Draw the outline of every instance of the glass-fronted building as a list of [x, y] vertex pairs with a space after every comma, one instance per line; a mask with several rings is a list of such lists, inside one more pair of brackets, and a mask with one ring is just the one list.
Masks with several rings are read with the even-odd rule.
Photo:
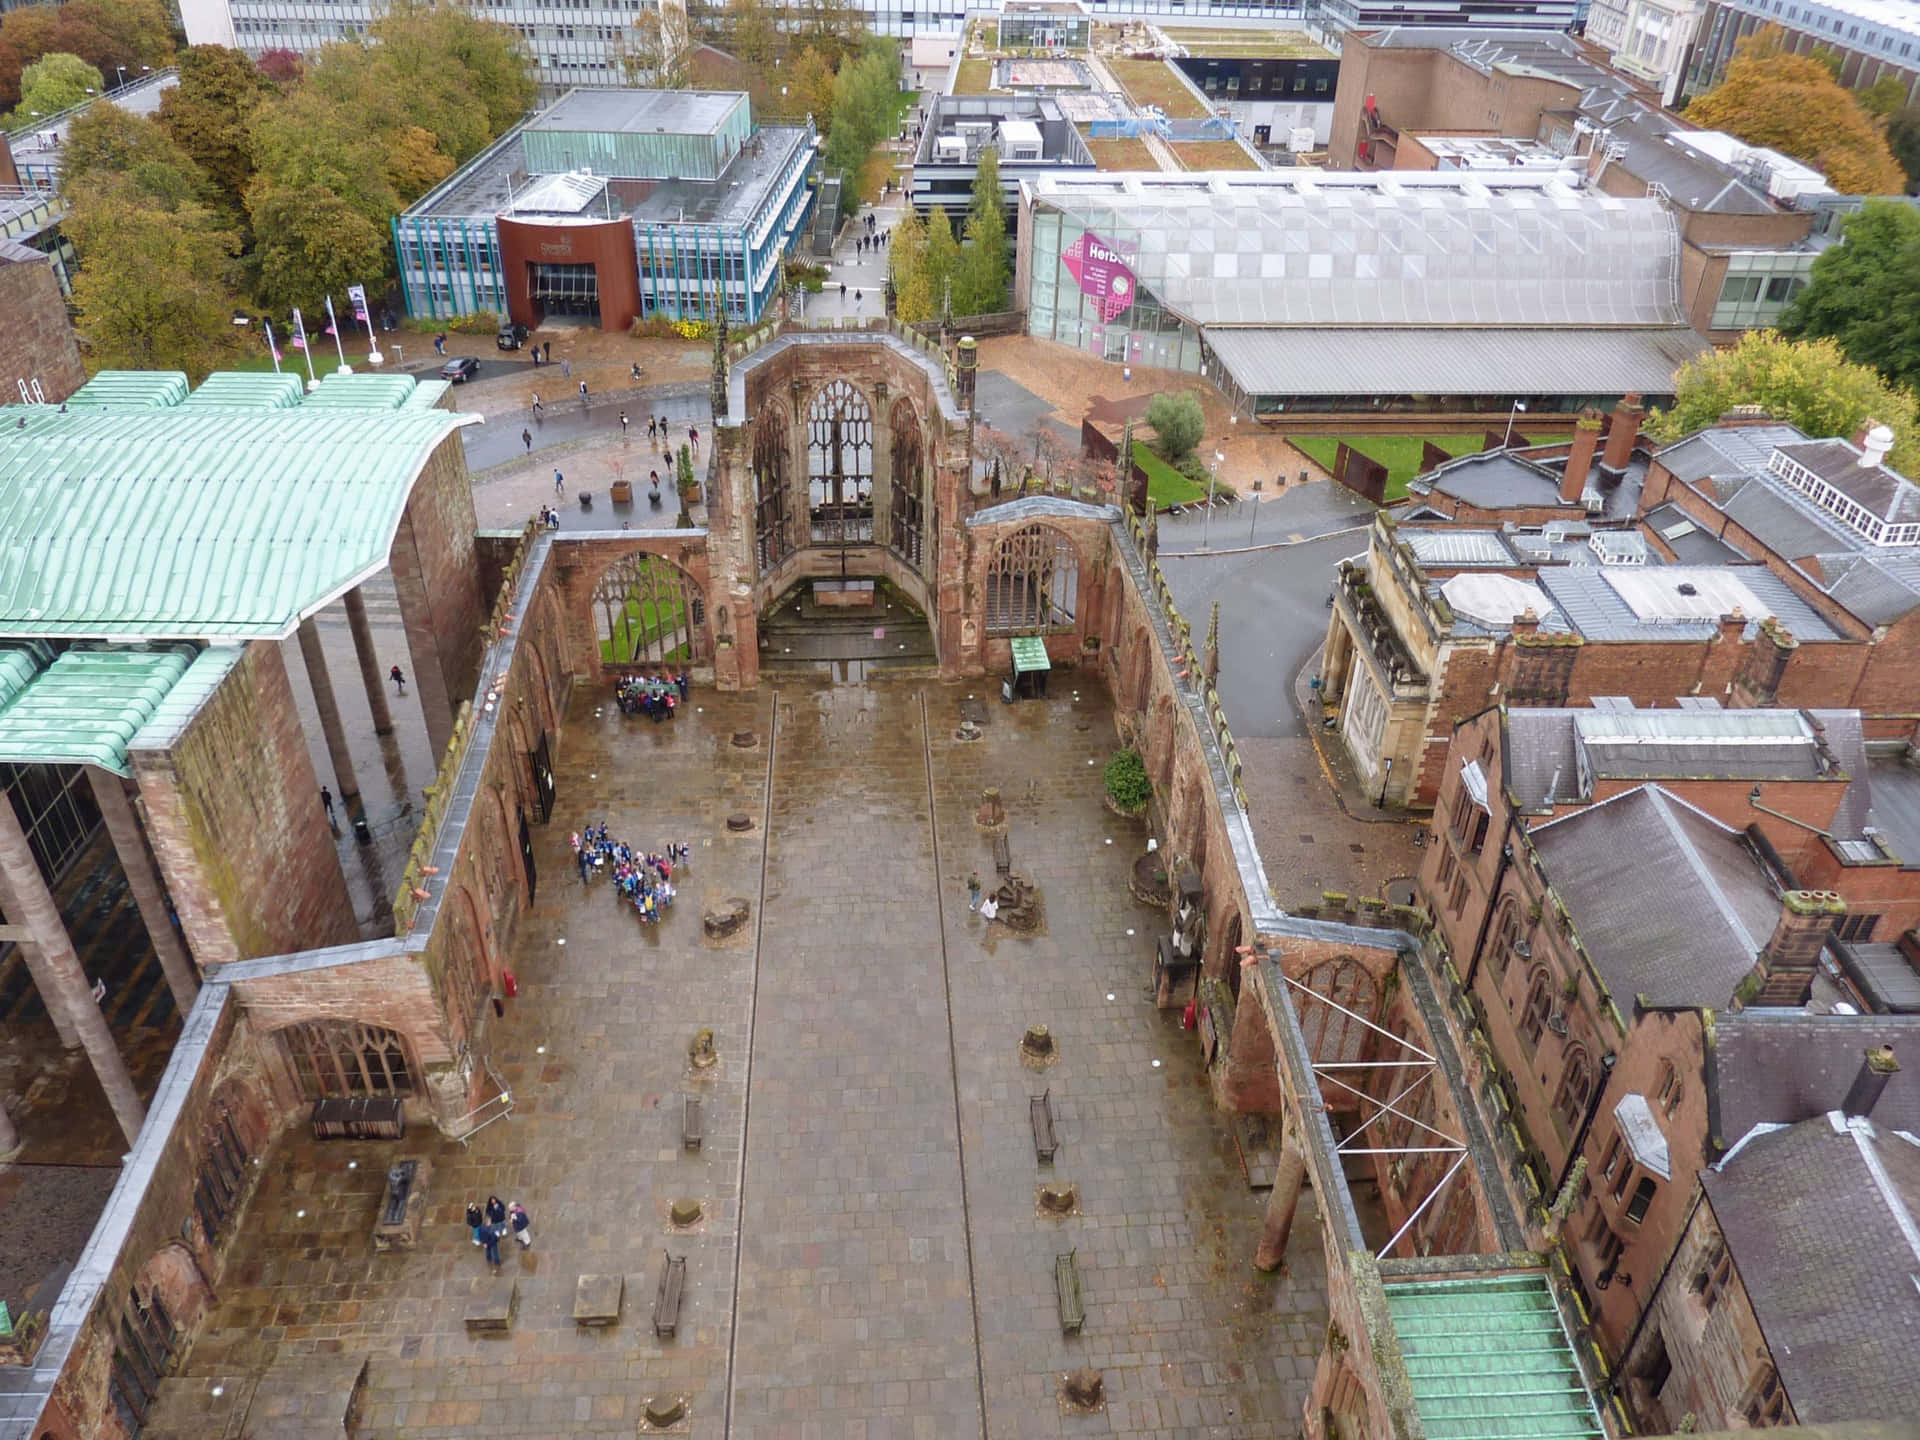
[[817, 190], [816, 139], [812, 126], [755, 126], [745, 93], [587, 89], [573, 91], [501, 139], [392, 222], [402, 292], [409, 315], [436, 320], [487, 311], [533, 326], [550, 314], [591, 320], [610, 330], [624, 329], [636, 318], [712, 320], [723, 303], [732, 323], [760, 319], [778, 289], [780, 260], [794, 249], [809, 222]]

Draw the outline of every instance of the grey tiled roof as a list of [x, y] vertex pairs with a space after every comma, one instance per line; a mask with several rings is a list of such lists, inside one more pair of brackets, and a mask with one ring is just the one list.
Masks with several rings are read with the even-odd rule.
[[1839, 1131], [1823, 1116], [1748, 1141], [1720, 1171], [1706, 1170], [1700, 1177], [1795, 1413], [1802, 1424], [1849, 1420], [1908, 1420], [1920, 1410], [1920, 1250], [1911, 1237], [1920, 1198], [1920, 1146], [1882, 1127], [1857, 1123]]
[[1714, 1083], [1708, 1099], [1714, 1140], [1723, 1149], [1732, 1146], [1756, 1124], [1794, 1124], [1839, 1107], [1844, 1102], [1868, 1048], [1891, 1045], [1903, 1068], [1892, 1077], [1871, 1115], [1877, 1125], [1920, 1133], [1920, 1016], [1852, 1016], [1781, 1010], [1753, 1010], [1722, 1014], [1716, 1021]]
[[[1754, 559], [1729, 542], [1721, 539], [1700, 525], [1674, 504], [1662, 504], [1646, 512], [1642, 522], [1674, 553], [1677, 563], [1684, 565], [1737, 563]], [[1667, 533], [1677, 528], [1681, 530], [1680, 534]]]
[[1718, 495], [1721, 510], [1775, 552], [1790, 559], [1836, 551], [1852, 550], [1862, 544], [1861, 538], [1836, 519], [1774, 477], [1758, 474], [1718, 477], [1711, 490]]
[[1782, 425], [1729, 426], [1698, 431], [1658, 451], [1656, 457], [1669, 471], [1684, 481], [1695, 482], [1711, 476], [1743, 475], [1765, 468], [1772, 450], [1782, 444], [1804, 441], [1807, 437], [1794, 426]]
[[1656, 1007], [1725, 1006], [1773, 929], [1780, 905], [1763, 866], [1739, 834], [1650, 783], [1534, 829], [1531, 838], [1586, 950], [1623, 1012], [1642, 994]]
[[[1696, 641], [1712, 637], [1718, 626], [1712, 621], [1687, 622], [1641, 620], [1607, 581], [1601, 567], [1542, 567], [1536, 580], [1581, 635], [1591, 641]], [[1748, 565], [1736, 567], [1714, 567], [1732, 569], [1757, 602], [1801, 641], [1835, 640], [1841, 636], [1783, 581], [1764, 566]], [[1743, 637], [1750, 641], [1764, 615], [1752, 615]], [[1666, 572], [1681, 581], [1686, 575], [1675, 566]]]
[[1846, 840], [1863, 838], [1863, 830], [1871, 821], [1872, 783], [1860, 712], [1856, 710], [1808, 710], [1807, 714], [1821, 729], [1835, 765], [1852, 779], [1829, 828], [1836, 838]]
[[1572, 710], [1524, 707], [1511, 710], [1507, 717], [1507, 752], [1505, 782], [1523, 809], [1544, 807], [1550, 792], [1562, 801], [1576, 797], [1580, 789]]
[[1903, 476], [1882, 465], [1863, 466], [1861, 452], [1843, 439], [1820, 439], [1781, 446], [1784, 453], [1878, 517], [1893, 523], [1910, 523], [1920, 516], [1920, 491]]

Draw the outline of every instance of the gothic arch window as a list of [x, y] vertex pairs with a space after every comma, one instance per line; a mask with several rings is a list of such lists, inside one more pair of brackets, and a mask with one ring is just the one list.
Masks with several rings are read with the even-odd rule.
[[1576, 1132], [1594, 1093], [1595, 1083], [1594, 1067], [1585, 1049], [1575, 1045], [1569, 1050], [1555, 1102], [1555, 1110], [1570, 1132]]
[[1312, 967], [1299, 982], [1319, 1000], [1295, 994], [1300, 1023], [1310, 1058], [1316, 1063], [1359, 1061], [1369, 1031], [1367, 1022], [1377, 1023], [1379, 988], [1373, 976], [1351, 956], [1341, 956]]
[[1660, 1067], [1656, 1098], [1663, 1115], [1672, 1116], [1682, 1097], [1682, 1086], [1677, 1069], [1670, 1061], [1663, 1060]]
[[778, 565], [792, 549], [788, 520], [788, 497], [790, 434], [786, 409], [773, 404], [764, 410], [756, 425], [752, 456], [754, 495], [754, 528], [757, 565], [763, 575]]
[[704, 595], [689, 575], [664, 557], [636, 552], [613, 563], [602, 576], [593, 593], [602, 662], [610, 664], [665, 664], [688, 663], [703, 659], [706, 615]]
[[1066, 534], [1036, 523], [1016, 531], [995, 545], [987, 568], [987, 633], [1006, 635], [1073, 628], [1077, 611], [1077, 550]]
[[1530, 975], [1525, 1007], [1520, 1028], [1523, 1036], [1529, 1045], [1538, 1045], [1552, 1009], [1552, 984], [1550, 974], [1544, 966], [1535, 966]]
[[874, 427], [871, 409], [863, 396], [846, 380], [834, 380], [819, 391], [808, 410], [807, 434], [810, 537], [818, 544], [869, 544], [873, 538], [873, 491]]
[[894, 552], [915, 570], [925, 571], [924, 558], [926, 457], [922, 429], [910, 402], [901, 398], [892, 405], [890, 413], [890, 483], [892, 494], [889, 540]]
[[1518, 903], [1510, 897], [1503, 906], [1498, 923], [1492, 953], [1493, 966], [1496, 976], [1504, 976], [1515, 953], [1515, 947], [1521, 943], [1522, 927]]
[[414, 1093], [414, 1069], [400, 1034], [379, 1026], [337, 1021], [295, 1023], [280, 1032], [305, 1096], [309, 1099], [362, 1096], [404, 1097]]

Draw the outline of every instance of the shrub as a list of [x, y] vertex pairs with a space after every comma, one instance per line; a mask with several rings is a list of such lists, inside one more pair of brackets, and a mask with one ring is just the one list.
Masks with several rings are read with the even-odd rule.
[[1156, 448], [1171, 462], [1177, 464], [1192, 453], [1204, 434], [1205, 418], [1199, 399], [1190, 391], [1177, 394], [1160, 393], [1151, 399], [1147, 412], [1147, 421], [1154, 429], [1157, 439]]
[[1143, 762], [1137, 751], [1127, 748], [1117, 752], [1108, 763], [1104, 772], [1105, 792], [1115, 808], [1127, 814], [1136, 815], [1145, 810], [1151, 798], [1152, 787]]

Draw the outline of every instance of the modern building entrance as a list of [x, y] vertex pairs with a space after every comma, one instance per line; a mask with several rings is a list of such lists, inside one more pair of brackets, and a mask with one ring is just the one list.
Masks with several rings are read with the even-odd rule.
[[554, 263], [534, 262], [529, 265], [530, 299], [547, 318], [555, 318], [600, 321], [600, 306], [597, 267], [590, 263]]

